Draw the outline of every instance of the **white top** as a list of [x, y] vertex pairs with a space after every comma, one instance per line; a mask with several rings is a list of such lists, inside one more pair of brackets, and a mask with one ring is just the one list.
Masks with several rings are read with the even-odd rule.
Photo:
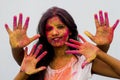
[[47, 71], [45, 76], [45, 80], [89, 80], [87, 79], [91, 78], [91, 71], [92, 63], [90, 63], [87, 65], [82, 69], [81, 66], [85, 59], [85, 57], [83, 56], [77, 56], [78, 58], [78, 60], [74, 59], [76, 58], [72, 58], [70, 62], [64, 67], [60, 69], [55, 70], [51, 68], [50, 67], [50, 66], [47, 67]]

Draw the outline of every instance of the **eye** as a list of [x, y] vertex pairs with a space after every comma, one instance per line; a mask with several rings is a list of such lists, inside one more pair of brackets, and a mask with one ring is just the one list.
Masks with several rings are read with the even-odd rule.
[[46, 31], [50, 31], [54, 28], [51, 27], [46, 27]]
[[64, 25], [57, 25], [57, 28], [61, 29], [65, 27]]

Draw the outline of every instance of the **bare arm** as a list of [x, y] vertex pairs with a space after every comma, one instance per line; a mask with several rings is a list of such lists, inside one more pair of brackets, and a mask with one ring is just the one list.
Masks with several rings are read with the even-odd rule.
[[30, 76], [25, 73], [26, 72], [19, 71], [19, 72], [14, 79], [15, 80], [28, 80], [26, 79]]
[[19, 66], [20, 64], [21, 66], [22, 61], [24, 57], [24, 49], [22, 48], [14, 49], [16, 48], [13, 49], [12, 47], [12, 53], [13, 57]]
[[77, 48], [77, 50], [67, 50], [66, 53], [71, 54], [81, 54], [85, 56], [86, 58], [85, 62], [82, 64], [82, 68], [84, 68], [86, 64], [91, 63], [89, 62], [93, 61], [92, 71], [97, 74], [106, 76], [115, 78], [119, 78], [120, 80], [120, 61], [110, 56], [94, 45], [88, 42], [80, 35], [79, 34], [79, 38], [84, 42], [80, 42], [72, 39], [70, 39], [70, 42], [72, 43], [66, 42], [66, 45], [71, 46], [69, 47]]
[[[97, 44], [97, 47], [106, 53], [108, 50], [113, 39], [114, 33], [114, 31], [117, 26], [119, 22], [119, 20], [116, 21], [114, 25], [110, 27], [109, 23], [108, 14], [107, 12], [103, 13], [105, 14], [103, 15], [102, 11], [99, 11], [99, 18], [98, 20], [98, 15], [96, 14], [95, 13], [94, 17], [96, 28], [96, 33], [94, 37], [91, 33], [90, 34], [87, 30], [85, 33], [91, 40]], [[92, 72], [96, 74], [100, 74], [106, 76], [112, 77], [119, 78], [119, 77], [114, 71], [111, 67], [102, 60], [101, 59], [96, 57], [93, 64]]]
[[120, 60], [116, 60], [118, 59], [112, 57], [112, 56], [105, 54], [106, 53], [100, 50], [97, 52], [97, 58], [99, 59], [95, 59], [92, 70], [97, 74], [103, 75], [106, 76], [115, 78], [119, 78], [120, 80]]

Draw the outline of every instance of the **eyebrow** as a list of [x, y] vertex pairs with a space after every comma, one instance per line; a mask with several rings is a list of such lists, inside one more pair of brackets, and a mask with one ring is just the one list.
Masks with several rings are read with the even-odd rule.
[[61, 25], [65, 26], [65, 24], [60, 23], [60, 24], [55, 25], [57, 26]]

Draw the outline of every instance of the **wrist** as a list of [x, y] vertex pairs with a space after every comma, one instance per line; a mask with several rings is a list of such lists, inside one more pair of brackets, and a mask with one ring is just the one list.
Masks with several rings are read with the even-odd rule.
[[24, 71], [25, 70], [20, 69], [20, 73], [21, 73], [27, 77], [28, 76], [29, 76], [31, 75]]
[[102, 53], [106, 54], [100, 49], [98, 49], [97, 52], [97, 56], [96, 57], [100, 59], [100, 57], [104, 54]]
[[110, 46], [110, 44], [106, 45], [97, 45], [98, 48], [105, 52], [107, 52]]
[[15, 76], [14, 80], [27, 80], [29, 76], [30, 75], [28, 75], [24, 72], [20, 70], [16, 77]]

